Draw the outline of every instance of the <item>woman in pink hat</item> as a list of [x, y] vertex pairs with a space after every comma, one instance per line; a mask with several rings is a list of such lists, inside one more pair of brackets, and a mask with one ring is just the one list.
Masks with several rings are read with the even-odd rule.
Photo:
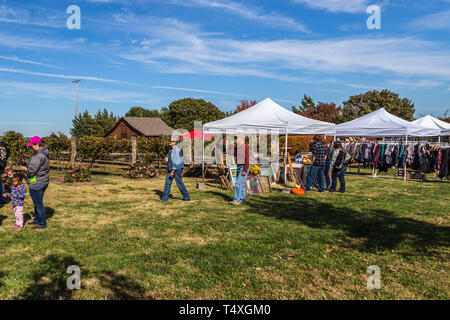
[[49, 184], [49, 153], [47, 147], [42, 147], [42, 142], [41, 138], [36, 136], [37, 137], [32, 137], [28, 146], [33, 148], [35, 152], [26, 167], [21, 167], [22, 170], [26, 172], [27, 182], [29, 186], [29, 192], [33, 202], [35, 210], [34, 225], [33, 229], [42, 229], [46, 228], [46, 213], [43, 201], [44, 194]]

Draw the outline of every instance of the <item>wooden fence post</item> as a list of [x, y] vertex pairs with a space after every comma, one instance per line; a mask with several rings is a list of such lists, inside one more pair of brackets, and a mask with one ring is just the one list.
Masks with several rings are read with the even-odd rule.
[[75, 166], [76, 157], [77, 153], [76, 141], [76, 137], [71, 137], [71, 153], [70, 164], [73, 169]]
[[131, 163], [132, 165], [136, 163], [137, 157], [137, 143], [136, 138], [134, 135], [131, 139], [132, 151], [131, 159]]

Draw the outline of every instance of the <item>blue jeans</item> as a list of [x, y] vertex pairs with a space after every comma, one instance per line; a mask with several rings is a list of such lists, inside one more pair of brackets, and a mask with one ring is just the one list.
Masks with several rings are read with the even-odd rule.
[[43, 201], [44, 194], [47, 188], [47, 186], [46, 186], [42, 189], [34, 190], [30, 188], [29, 187], [29, 192], [34, 205], [35, 216], [34, 219], [34, 223], [42, 228], [46, 228], [46, 211], [44, 206]]
[[0, 203], [5, 203], [6, 201], [6, 199], [2, 196], [4, 192], [4, 189], [3, 189], [1, 177], [4, 172], [4, 170], [2, 169], [0, 169]]
[[179, 169], [174, 171], [174, 174], [172, 178], [169, 173], [167, 173], [166, 178], [165, 185], [162, 198], [161, 200], [164, 201], [168, 201], [170, 196], [171, 188], [173, 180], [175, 180], [178, 187], [183, 196], [184, 201], [185, 200], [190, 200], [190, 196], [182, 180], [182, 173], [183, 169]]
[[325, 166], [324, 172], [325, 178], [325, 182], [326, 188], [329, 188], [331, 185], [330, 173], [330, 169], [331, 161], [328, 161], [327, 159]]
[[337, 187], [337, 179], [339, 179], [340, 183], [340, 187], [339, 192], [344, 193], [345, 193], [345, 174], [347, 167], [348, 166], [343, 166], [342, 168], [337, 170], [335, 169], [333, 169], [332, 174], [332, 185], [330, 189], [330, 192], [335, 192]]
[[245, 176], [242, 175], [243, 170], [245, 166], [244, 164], [240, 164], [242, 165], [237, 165], [236, 180], [234, 190], [234, 196], [233, 201], [241, 201], [246, 204], [246, 192], [245, 181], [248, 176], [249, 172], [248, 173], [247, 171]]
[[307, 180], [305, 185], [306, 191], [310, 191], [311, 189], [312, 184], [316, 181], [318, 181], [319, 187], [319, 192], [324, 192], [324, 176], [325, 166], [322, 166], [312, 165], [308, 176], [307, 175]]

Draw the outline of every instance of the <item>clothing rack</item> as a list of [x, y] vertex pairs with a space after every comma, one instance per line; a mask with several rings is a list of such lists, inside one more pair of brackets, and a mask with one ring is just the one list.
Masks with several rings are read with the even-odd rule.
[[[381, 140], [346, 140], [340, 141], [344, 144], [352, 144], [359, 145], [364, 144], [387, 145], [397, 145], [401, 146], [420, 145], [427, 145], [431, 147], [438, 147], [447, 149], [450, 145], [450, 143], [438, 141], [439, 142], [432, 142], [425, 140], [418, 140], [414, 141], [408, 140], [407, 135], [405, 138], [393, 139], [388, 140], [384, 138]], [[405, 161], [403, 172], [403, 178], [405, 182], [407, 179], [407, 162]], [[376, 179], [377, 175], [375, 164], [374, 166], [372, 161], [372, 173], [371, 177]], [[358, 175], [360, 172], [361, 162], [358, 160]]]

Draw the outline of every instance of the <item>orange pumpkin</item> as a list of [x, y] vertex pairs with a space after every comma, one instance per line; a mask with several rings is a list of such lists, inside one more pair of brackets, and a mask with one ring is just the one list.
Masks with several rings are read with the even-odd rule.
[[295, 189], [294, 187], [291, 191], [293, 194], [298, 195], [305, 195], [305, 190], [301, 188], [297, 187]]

